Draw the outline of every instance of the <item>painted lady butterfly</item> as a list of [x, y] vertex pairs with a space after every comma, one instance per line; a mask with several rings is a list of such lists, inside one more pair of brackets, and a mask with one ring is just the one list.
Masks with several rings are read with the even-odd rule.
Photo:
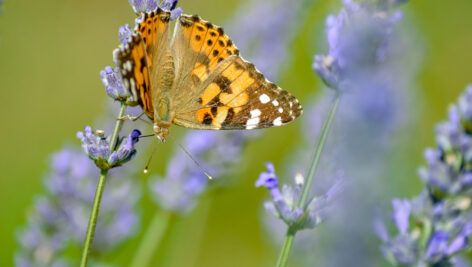
[[155, 12], [141, 14], [129, 43], [115, 51], [115, 59], [121, 70], [124, 84], [138, 101], [146, 114], [154, 123], [154, 130], [158, 138], [165, 142], [171, 123], [189, 128], [217, 130], [252, 129], [280, 126], [290, 122], [302, 114], [302, 108], [297, 99], [268, 80], [250, 63], [240, 58], [238, 50], [222, 29], [196, 16], [181, 15], [177, 20], [172, 40], [169, 35], [170, 13], [158, 8]]

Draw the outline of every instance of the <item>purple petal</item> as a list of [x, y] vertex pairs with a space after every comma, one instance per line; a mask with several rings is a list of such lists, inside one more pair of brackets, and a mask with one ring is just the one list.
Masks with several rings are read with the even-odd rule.
[[375, 219], [373, 224], [374, 232], [385, 244], [389, 239], [389, 237], [388, 232], [384, 223], [380, 218], [376, 218], [378, 219]]
[[409, 226], [409, 218], [411, 210], [411, 204], [408, 200], [404, 199], [403, 200], [399, 199], [394, 199], [392, 200], [392, 204], [394, 211], [394, 220], [400, 233], [402, 234], [406, 234], [408, 230]]

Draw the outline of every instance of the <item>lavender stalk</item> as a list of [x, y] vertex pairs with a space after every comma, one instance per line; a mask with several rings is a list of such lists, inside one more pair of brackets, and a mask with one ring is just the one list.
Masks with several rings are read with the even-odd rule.
[[[88, 257], [93, 240], [97, 221], [100, 204], [103, 193], [108, 172], [109, 169], [101, 169], [101, 171], [94, 200], [87, 231], [86, 237], [84, 242], [84, 246], [80, 266], [85, 267], [88, 261]], [[123, 123], [123, 120], [117, 119], [115, 125], [113, 133], [110, 142], [110, 151], [111, 153], [115, 152], [115, 148], [118, 140], [119, 133]], [[119, 118], [124, 116], [126, 109], [126, 104], [122, 101], [119, 112], [118, 117]]]
[[[340, 99], [339, 92], [336, 92], [329, 111], [327, 118], [323, 125], [322, 130], [318, 138], [318, 141], [315, 150], [315, 152], [308, 176], [308, 180], [304, 185], [302, 193], [298, 203], [298, 207], [305, 210], [307, 203], [306, 202], [308, 195], [310, 191], [312, 181], [316, 171], [320, 157], [324, 147], [328, 133], [337, 110]], [[297, 230], [289, 226], [281, 252], [278, 260], [277, 265], [282, 267], [286, 265], [288, 258], [293, 242]]]

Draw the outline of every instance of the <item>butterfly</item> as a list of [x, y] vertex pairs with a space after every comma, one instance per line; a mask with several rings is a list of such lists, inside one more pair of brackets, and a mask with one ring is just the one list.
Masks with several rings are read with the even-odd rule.
[[141, 14], [136, 23], [136, 27], [127, 44], [115, 50], [114, 56], [122, 75], [123, 83], [140, 105], [145, 113], [153, 122], [154, 132], [160, 140], [165, 141], [171, 124], [197, 129], [220, 130], [238, 130], [264, 128], [283, 125], [292, 121], [302, 114], [302, 108], [297, 99], [266, 79], [253, 65], [240, 57], [238, 49], [221, 28], [203, 20], [197, 15], [180, 15], [176, 20], [175, 27], [171, 39], [169, 27], [171, 13], [157, 7], [155, 11]]

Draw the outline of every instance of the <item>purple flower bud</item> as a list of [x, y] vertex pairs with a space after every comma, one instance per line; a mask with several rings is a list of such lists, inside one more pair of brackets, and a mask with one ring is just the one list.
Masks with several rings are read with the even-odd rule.
[[156, 10], [158, 5], [157, 0], [146, 0], [146, 12], [151, 12], [155, 10]]
[[145, 0], [129, 0], [129, 2], [136, 14], [137, 13], [146, 12], [146, 5]]
[[165, 0], [160, 4], [160, 8], [166, 11], [171, 11], [175, 9], [178, 3], [178, 0]]
[[109, 66], [108, 65], [105, 69], [100, 72], [100, 77], [108, 95], [112, 98], [117, 101], [125, 101], [134, 102], [131, 96], [132, 96], [131, 92], [123, 85], [122, 77], [120, 72], [118, 68], [114, 69]]
[[380, 218], [376, 218], [378, 219], [374, 220], [373, 229], [374, 227], [374, 232], [384, 243], [388, 241], [390, 239], [388, 233], [388, 232], [384, 223]]
[[439, 232], [434, 233], [428, 245], [425, 255], [428, 259], [431, 259], [437, 257], [441, 257], [444, 255], [446, 255], [448, 246], [449, 234], [445, 232], [441, 231], [437, 231]]
[[109, 145], [106, 139], [93, 133], [92, 129], [89, 125], [84, 128], [84, 132], [77, 132], [77, 138], [81, 140], [83, 149], [90, 158], [94, 160], [107, 159], [109, 155], [110, 151]]
[[406, 234], [408, 230], [409, 226], [409, 220], [411, 209], [411, 204], [408, 200], [404, 199], [403, 200], [399, 199], [394, 199], [392, 200], [392, 204], [394, 211], [394, 218], [396, 225], [398, 229], [401, 234]]
[[136, 149], [135, 151], [134, 146], [139, 140], [140, 135], [141, 137], [141, 132], [136, 129], [132, 131], [132, 132], [128, 137], [124, 139], [119, 147], [116, 151], [112, 153], [108, 160], [108, 164], [111, 166], [119, 166], [129, 161], [133, 158], [136, 153]]
[[171, 14], [170, 19], [173, 20], [177, 19], [183, 12], [182, 8], [178, 7], [180, 8], [178, 8], [171, 10]]
[[267, 172], [262, 172], [259, 177], [255, 184], [256, 187], [264, 186], [265, 187], [270, 190], [271, 190], [278, 187], [278, 180], [275, 174], [274, 167], [272, 163], [268, 162], [269, 163], [266, 163]]
[[127, 44], [130, 40], [132, 33], [133, 35], [133, 31], [130, 27], [129, 24], [124, 25], [126, 26], [120, 26], [119, 31], [119, 39], [121, 44], [123, 45]]

